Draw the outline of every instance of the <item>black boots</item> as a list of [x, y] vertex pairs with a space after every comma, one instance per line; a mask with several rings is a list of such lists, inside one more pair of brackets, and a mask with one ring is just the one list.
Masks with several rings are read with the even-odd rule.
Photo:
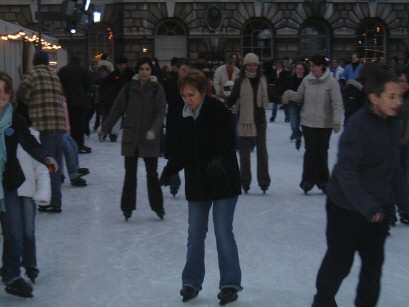
[[39, 274], [39, 270], [35, 267], [27, 267], [25, 268], [27, 277], [28, 277], [33, 284], [35, 283], [35, 279], [37, 278]]
[[219, 305], [225, 305], [238, 299], [237, 289], [233, 288], [225, 288], [221, 289], [217, 296], [217, 297], [220, 301]]
[[182, 301], [185, 302], [186, 302], [194, 298], [198, 295], [199, 291], [191, 287], [187, 286], [183, 286], [181, 290], [180, 289], [180, 294], [182, 297]]
[[28, 284], [26, 282], [23, 278], [18, 278], [11, 283], [7, 285], [6, 284], [5, 290], [7, 293], [18, 296], [26, 298], [30, 298], [33, 297], [32, 292], [33, 291], [32, 287]]

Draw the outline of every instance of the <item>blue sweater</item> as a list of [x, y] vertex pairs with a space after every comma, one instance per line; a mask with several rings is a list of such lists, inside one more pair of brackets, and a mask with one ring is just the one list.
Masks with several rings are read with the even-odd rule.
[[366, 105], [351, 117], [340, 140], [339, 145], [338, 159], [327, 187], [328, 196], [337, 206], [350, 210], [357, 211], [370, 221], [375, 214], [379, 212], [384, 213], [386, 208], [390, 204], [392, 195], [397, 202], [408, 203], [405, 193], [397, 193], [394, 189], [396, 180], [399, 180], [400, 167], [398, 157], [398, 148], [401, 135], [401, 124], [398, 118], [384, 118], [377, 115]]

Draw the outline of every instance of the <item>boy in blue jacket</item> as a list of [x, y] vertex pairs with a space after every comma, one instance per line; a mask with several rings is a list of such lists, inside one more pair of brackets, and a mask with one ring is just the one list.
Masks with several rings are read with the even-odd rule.
[[349, 274], [353, 261], [355, 252], [358, 252], [362, 262], [355, 302], [355, 306], [375, 306], [379, 297], [382, 266], [384, 259], [384, 245], [388, 227], [384, 220], [384, 216], [392, 197], [399, 197], [401, 202], [407, 202], [407, 196], [394, 190], [394, 182], [398, 181], [400, 168], [397, 154], [401, 133], [401, 126], [397, 116], [403, 104], [402, 93], [396, 76], [388, 72], [378, 71], [373, 79], [368, 81], [366, 85], [366, 91], [368, 103], [351, 117], [340, 140], [339, 147], [338, 159], [327, 187], [327, 227], [326, 232], [328, 248], [318, 273], [316, 284], [317, 292], [314, 298], [313, 307], [330, 306], [336, 306], [335, 296], [344, 278]]

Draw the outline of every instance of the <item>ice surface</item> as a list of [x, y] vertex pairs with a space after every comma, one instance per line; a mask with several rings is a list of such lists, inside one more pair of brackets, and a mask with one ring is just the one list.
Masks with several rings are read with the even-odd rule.
[[[128, 307], [218, 306], [217, 298], [219, 278], [213, 226], [210, 221], [206, 249], [206, 275], [202, 290], [197, 298], [187, 303], [182, 303], [179, 293], [181, 286], [181, 274], [185, 259], [187, 235], [187, 205], [182, 188], [174, 198], [167, 188], [163, 188], [166, 214], [163, 222], [150, 210], [147, 198], [145, 170], [143, 160], [139, 160], [137, 199], [137, 210], [129, 221], [125, 222], [119, 207], [124, 172], [123, 158], [120, 154], [120, 143], [98, 142], [96, 133], [85, 141], [94, 151], [90, 154], [80, 155], [81, 166], [90, 168], [91, 173], [84, 178], [88, 181], [88, 187], [72, 187], [67, 181], [63, 185], [63, 211], [61, 215], [37, 213], [37, 233], [38, 266], [41, 272], [34, 286], [34, 299], [23, 299], [6, 294], [4, 290], [0, 290], [0, 306], [77, 307]], [[253, 170], [253, 180], [249, 194], [240, 196], [235, 217], [234, 228], [240, 255], [243, 291], [239, 293], [238, 301], [228, 306], [281, 307], [299, 307], [310, 306], [315, 290], [316, 274], [326, 248], [325, 235], [325, 197], [316, 187], [306, 196], [298, 186], [302, 171], [303, 147], [298, 153], [290, 139], [290, 128], [281, 111], [275, 123], [268, 123], [269, 169], [272, 183], [266, 195], [262, 194], [255, 180], [256, 174]], [[385, 307], [404, 307], [409, 305], [409, 227], [397, 223], [386, 243], [386, 256], [382, 281], [382, 291], [378, 306]], [[356, 260], [349, 276], [345, 279], [337, 296], [339, 307], [353, 306], [359, 266], [359, 256]], [[335, 162], [338, 135], [332, 135], [329, 154], [330, 165]], [[167, 160], [160, 157], [159, 173]], [[255, 153], [252, 153], [252, 169], [255, 170]]]

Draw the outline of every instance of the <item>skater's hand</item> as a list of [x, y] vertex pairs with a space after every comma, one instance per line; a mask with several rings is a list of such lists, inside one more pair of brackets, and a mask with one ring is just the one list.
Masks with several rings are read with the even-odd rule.
[[384, 216], [383, 213], [377, 213], [373, 216], [372, 221], [374, 223], [379, 223], [383, 221], [384, 220]]
[[290, 100], [291, 100], [295, 93], [293, 90], [286, 90], [281, 97], [281, 100], [282, 104], [286, 105], [289, 104]]
[[341, 124], [335, 124], [334, 123], [333, 128], [334, 133], [338, 133], [341, 129]]
[[225, 169], [221, 160], [217, 158], [215, 158], [208, 163], [206, 170], [206, 174], [210, 176], [211, 177], [216, 178], [221, 176], [226, 173]]
[[47, 166], [50, 173], [53, 174], [57, 172], [59, 168], [57, 161], [52, 157], [48, 157], [44, 158], [44, 161]]
[[106, 133], [101, 131], [100, 133], [99, 131], [98, 138], [100, 142], [104, 142], [105, 139], [107, 135]]
[[162, 172], [161, 176], [159, 180], [160, 185], [163, 186], [169, 186], [170, 184], [170, 177], [165, 174], [165, 172]]
[[151, 130], [149, 130], [146, 134], [146, 139], [149, 140], [154, 140], [155, 138], [155, 133]]

